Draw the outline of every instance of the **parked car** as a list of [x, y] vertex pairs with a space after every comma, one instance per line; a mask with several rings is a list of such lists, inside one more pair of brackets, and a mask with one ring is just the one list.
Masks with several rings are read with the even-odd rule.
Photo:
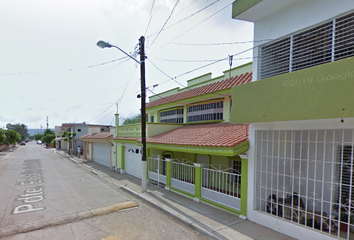
[[26, 145], [25, 141], [23, 141], [19, 144], [22, 145]]
[[39, 140], [38, 139], [37, 144], [42, 144], [41, 140]]

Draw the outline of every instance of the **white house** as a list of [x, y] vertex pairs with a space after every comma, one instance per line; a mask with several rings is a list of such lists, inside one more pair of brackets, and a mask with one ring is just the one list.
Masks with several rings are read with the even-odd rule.
[[254, 39], [253, 82], [233, 87], [232, 98], [235, 103], [232, 107], [231, 122], [239, 124], [250, 123], [250, 148], [248, 152], [249, 161], [247, 219], [298, 239], [354, 239], [354, 173], [353, 169], [354, 141], [354, 0], [236, 0], [233, 4], [233, 19], [254, 22]]

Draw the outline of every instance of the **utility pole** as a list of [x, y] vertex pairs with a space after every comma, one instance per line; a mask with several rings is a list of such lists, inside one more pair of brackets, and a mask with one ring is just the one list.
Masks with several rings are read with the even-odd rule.
[[142, 152], [142, 192], [146, 192], [147, 190], [147, 174], [146, 176], [147, 170], [146, 147], [146, 105], [145, 107], [146, 101], [146, 97], [145, 76], [145, 52], [144, 47], [145, 37], [141, 36], [139, 40], [140, 52], [140, 60], [141, 82], [141, 130]]

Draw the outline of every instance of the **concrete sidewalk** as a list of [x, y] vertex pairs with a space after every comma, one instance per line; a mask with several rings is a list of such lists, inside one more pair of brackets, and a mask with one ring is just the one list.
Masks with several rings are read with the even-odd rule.
[[127, 174], [120, 174], [113, 172], [108, 168], [96, 163], [87, 161], [82, 158], [72, 157], [61, 151], [56, 152], [84, 167], [89, 168], [91, 172], [102, 178], [106, 181], [117, 185], [123, 190], [130, 193], [167, 214], [178, 221], [188, 226], [211, 239], [233, 239], [246, 240], [250, 239], [271, 240], [288, 240], [292, 238], [246, 220], [242, 219], [235, 215], [208, 205], [202, 203], [198, 203], [186, 197], [170, 191], [158, 188], [148, 183], [148, 190], [145, 194], [141, 192], [141, 181], [138, 179]]

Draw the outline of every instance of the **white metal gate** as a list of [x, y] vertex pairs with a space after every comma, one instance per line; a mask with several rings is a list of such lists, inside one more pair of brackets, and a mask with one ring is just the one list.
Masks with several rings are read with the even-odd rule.
[[240, 193], [241, 177], [241, 173], [233, 173], [231, 168], [227, 166], [219, 165], [210, 165], [207, 167], [202, 168], [202, 187], [201, 196], [204, 198], [212, 201], [229, 207], [237, 210], [241, 210], [241, 197]]
[[148, 175], [150, 182], [151, 183], [160, 187], [164, 188], [166, 184], [166, 160], [164, 159], [160, 156], [156, 156], [156, 157], [153, 156], [148, 158]]
[[195, 167], [192, 162], [189, 161], [184, 159], [176, 159], [172, 161], [171, 162], [171, 166], [172, 170], [171, 177], [171, 186], [177, 189], [190, 193], [194, 195], [195, 193]]

